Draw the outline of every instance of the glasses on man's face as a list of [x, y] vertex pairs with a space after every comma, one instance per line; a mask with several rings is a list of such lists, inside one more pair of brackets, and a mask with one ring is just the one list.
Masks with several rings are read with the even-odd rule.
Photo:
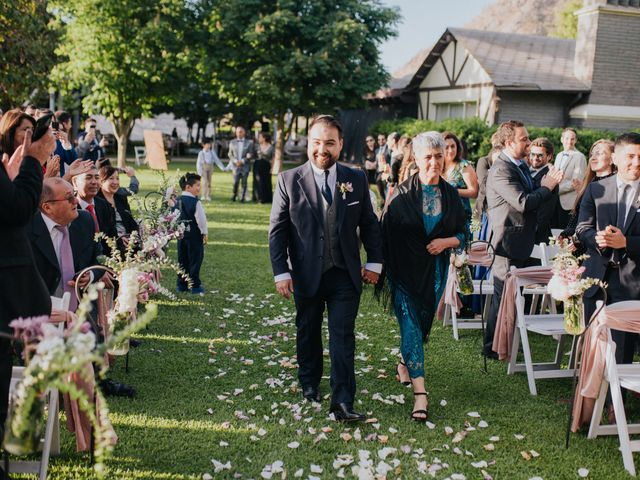
[[44, 202], [42, 203], [53, 203], [57, 202], [66, 201], [70, 204], [74, 204], [76, 200], [77, 191], [75, 189], [72, 194], [60, 199], [55, 199]]
[[529, 157], [533, 159], [536, 158], [543, 158], [544, 156], [544, 154], [542, 153], [535, 153], [531, 152], [529, 155]]

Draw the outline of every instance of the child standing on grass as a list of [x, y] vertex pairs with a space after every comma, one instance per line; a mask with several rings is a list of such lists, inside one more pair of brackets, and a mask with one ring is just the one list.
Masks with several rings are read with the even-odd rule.
[[[179, 266], [189, 275], [193, 283], [191, 293], [196, 294], [204, 294], [204, 289], [200, 279], [200, 270], [204, 256], [204, 247], [208, 240], [208, 231], [206, 215], [202, 204], [198, 198], [201, 186], [201, 176], [194, 173], [187, 173], [178, 180], [183, 193], [177, 200], [176, 206], [181, 212], [180, 219], [187, 225], [183, 238], [178, 241], [177, 245]], [[189, 289], [184, 279], [178, 276], [177, 283], [177, 292], [185, 292]]]

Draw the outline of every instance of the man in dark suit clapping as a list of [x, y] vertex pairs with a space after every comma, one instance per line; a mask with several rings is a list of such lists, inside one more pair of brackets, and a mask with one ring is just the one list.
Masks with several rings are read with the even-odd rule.
[[[382, 267], [382, 244], [380, 228], [371, 204], [367, 180], [364, 172], [347, 168], [337, 163], [343, 144], [342, 129], [337, 120], [327, 114], [313, 118], [310, 126], [307, 152], [309, 161], [300, 167], [284, 172], [279, 176], [271, 213], [269, 237], [270, 255], [278, 293], [287, 298], [293, 293], [296, 306], [297, 352], [299, 367], [299, 378], [304, 399], [320, 402], [319, 385], [323, 370], [322, 324], [323, 312], [327, 307], [330, 342], [332, 400], [330, 410], [338, 421], [362, 421], [365, 416], [352, 410], [356, 388], [354, 368], [355, 340], [354, 329], [363, 281], [376, 284]], [[369, 264], [361, 265], [359, 244], [357, 230], [358, 226]]]
[[[607, 302], [612, 303], [628, 300], [638, 300], [640, 296], [640, 133], [628, 133], [617, 137], [612, 158], [618, 170], [616, 175], [589, 184], [582, 198], [576, 234], [587, 249], [588, 258], [584, 264], [586, 268], [584, 276], [602, 280], [607, 283]], [[637, 334], [612, 330], [612, 338], [617, 343], [616, 360], [620, 363], [632, 363]], [[599, 291], [597, 287], [592, 287], [584, 295], [585, 311], [588, 319], [594, 311]]]
[[504, 280], [511, 266], [523, 267], [533, 249], [535, 238], [537, 219], [537, 210], [551, 197], [551, 193], [562, 179], [562, 172], [552, 167], [540, 182], [540, 187], [536, 188], [525, 159], [528, 154], [531, 142], [526, 128], [520, 121], [509, 121], [501, 124], [496, 133], [496, 140], [505, 147], [490, 169], [487, 181], [487, 199], [490, 235], [496, 255], [493, 270], [494, 294], [485, 334], [483, 354], [491, 358], [498, 358], [492, 350], [493, 338], [495, 331], [497, 315], [502, 295]]
[[[542, 179], [549, 172], [550, 162], [553, 157], [554, 149], [553, 145], [546, 137], [541, 137], [534, 140], [531, 144], [529, 158], [530, 172], [534, 185], [534, 189], [540, 188]], [[552, 194], [540, 207], [537, 211], [535, 242], [536, 244], [545, 243], [549, 243], [549, 239], [552, 235], [551, 227], [553, 218], [555, 214], [559, 196], [558, 186], [552, 192]]]

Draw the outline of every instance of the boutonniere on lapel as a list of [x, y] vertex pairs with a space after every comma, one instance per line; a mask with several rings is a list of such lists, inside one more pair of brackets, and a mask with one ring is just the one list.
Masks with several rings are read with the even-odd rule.
[[344, 183], [344, 182], [338, 184], [339, 191], [342, 195], [342, 200], [346, 199], [346, 194], [349, 193], [353, 192], [353, 187], [351, 182], [348, 182]]

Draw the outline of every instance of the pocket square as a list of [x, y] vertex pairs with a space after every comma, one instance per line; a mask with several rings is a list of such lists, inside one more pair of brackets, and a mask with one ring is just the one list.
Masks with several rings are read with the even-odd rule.
[[355, 201], [350, 203], [346, 206], [352, 206], [360, 203], [359, 201]]

